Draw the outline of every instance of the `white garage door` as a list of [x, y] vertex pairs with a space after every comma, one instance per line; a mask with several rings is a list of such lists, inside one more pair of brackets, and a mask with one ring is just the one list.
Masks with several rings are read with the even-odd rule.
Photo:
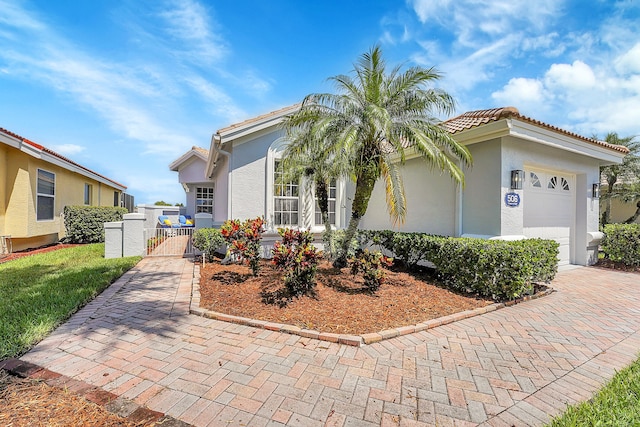
[[523, 200], [524, 210], [524, 234], [528, 237], [536, 237], [556, 240], [559, 244], [559, 265], [565, 265], [570, 263], [575, 207], [575, 180], [573, 176], [565, 174], [535, 170], [527, 170], [526, 175]]

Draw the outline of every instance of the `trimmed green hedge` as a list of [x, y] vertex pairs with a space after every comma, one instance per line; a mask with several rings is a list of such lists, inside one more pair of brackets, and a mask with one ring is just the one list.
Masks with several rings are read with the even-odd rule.
[[605, 237], [602, 243], [602, 249], [606, 257], [612, 261], [621, 262], [628, 266], [640, 266], [640, 224], [607, 224], [604, 228]]
[[99, 243], [104, 242], [105, 238], [104, 227], [104, 222], [122, 221], [124, 214], [128, 213], [128, 209], [121, 207], [78, 206], [65, 206], [63, 211], [66, 234], [65, 241], [72, 243]]
[[193, 234], [193, 246], [203, 252], [206, 262], [213, 262], [215, 253], [217, 249], [225, 245], [225, 240], [220, 230], [213, 228], [203, 228], [196, 230]]
[[395, 233], [384, 229], [384, 231], [363, 231], [358, 234], [362, 245], [378, 245], [392, 253], [396, 259], [401, 260], [408, 268], [414, 268], [421, 262], [430, 262], [434, 264], [444, 284], [452, 289], [477, 293], [497, 300], [514, 299], [531, 292], [535, 282], [549, 282], [554, 278], [557, 270], [558, 243], [552, 240], [530, 239], [515, 241], [490, 240], [470, 238], [458, 238], [437, 236], [420, 233]]

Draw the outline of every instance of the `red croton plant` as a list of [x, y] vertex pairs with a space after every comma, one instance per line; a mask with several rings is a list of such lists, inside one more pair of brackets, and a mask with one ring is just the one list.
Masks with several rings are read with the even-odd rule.
[[230, 254], [239, 256], [241, 260], [249, 264], [253, 275], [257, 277], [259, 270], [259, 263], [261, 256], [260, 243], [264, 229], [264, 220], [261, 216], [253, 219], [249, 219], [245, 221], [235, 220], [226, 220], [221, 227], [221, 233], [229, 248]]

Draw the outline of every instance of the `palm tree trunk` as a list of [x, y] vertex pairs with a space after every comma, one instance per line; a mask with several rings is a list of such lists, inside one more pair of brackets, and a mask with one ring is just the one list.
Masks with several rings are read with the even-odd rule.
[[323, 239], [325, 246], [325, 251], [328, 252], [329, 257], [332, 258], [334, 253], [334, 249], [331, 226], [329, 216], [328, 184], [325, 182], [320, 181], [316, 183], [316, 193], [323, 223], [325, 228]]
[[352, 215], [345, 233], [344, 239], [339, 249], [340, 253], [333, 263], [334, 268], [344, 268], [347, 264], [348, 251], [354, 238], [358, 228], [359, 222], [366, 212], [368, 205], [375, 183], [377, 176], [372, 173], [368, 174], [364, 173], [358, 176], [356, 182], [356, 188], [352, 208]]

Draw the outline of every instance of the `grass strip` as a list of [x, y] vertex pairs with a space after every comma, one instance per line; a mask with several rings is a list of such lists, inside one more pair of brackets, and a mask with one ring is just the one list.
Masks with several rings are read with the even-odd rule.
[[0, 265], [0, 360], [11, 357], [19, 357], [90, 301], [139, 261], [140, 257], [104, 259], [104, 244], [91, 244], [67, 248], [20, 258]]
[[550, 422], [547, 427], [592, 426], [640, 426], [640, 357], [634, 363], [618, 372], [607, 385], [606, 385], [589, 401], [568, 407], [564, 413]]

